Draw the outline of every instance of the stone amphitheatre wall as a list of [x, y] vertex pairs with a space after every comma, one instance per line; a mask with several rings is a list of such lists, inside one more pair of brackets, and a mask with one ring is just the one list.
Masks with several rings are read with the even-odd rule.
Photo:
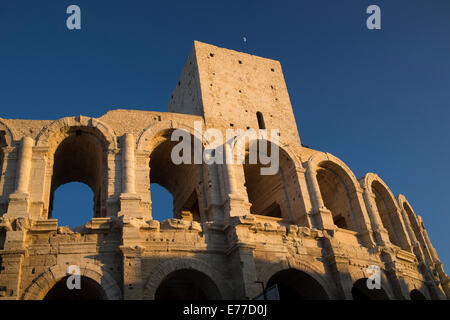
[[[350, 299], [362, 296], [374, 299], [444, 299], [450, 295], [449, 280], [427, 234], [424, 223], [403, 195], [395, 196], [377, 174], [369, 173], [358, 179], [347, 165], [333, 155], [302, 146], [279, 62], [196, 42], [168, 104], [171, 113], [127, 110], [113, 110], [98, 118], [77, 116], [54, 120], [22, 120], [0, 119], [0, 299], [41, 299], [52, 296], [60, 282], [67, 277], [67, 267], [77, 265], [87, 287], [85, 295], [107, 299], [162, 299], [172, 296], [179, 298], [251, 299], [262, 293], [262, 287], [278, 284], [282, 298], [324, 299]], [[175, 129], [185, 129], [196, 140], [199, 136], [195, 121], [205, 128], [216, 128], [225, 134], [227, 129], [279, 129], [278, 141], [268, 140], [280, 148], [280, 170], [274, 175], [260, 175], [261, 164], [173, 164], [169, 156], [176, 142], [170, 140]], [[59, 186], [72, 181], [83, 182], [91, 188], [95, 196], [92, 220], [74, 230], [60, 225], [52, 216], [53, 193]], [[173, 219], [159, 221], [152, 219], [152, 183], [159, 184], [170, 192], [174, 199]], [[361, 285], [370, 275], [368, 266], [378, 266], [381, 271], [381, 290], [367, 293]], [[255, 140], [245, 142], [245, 136], [236, 135], [231, 142], [235, 145], [243, 141], [247, 151]]]

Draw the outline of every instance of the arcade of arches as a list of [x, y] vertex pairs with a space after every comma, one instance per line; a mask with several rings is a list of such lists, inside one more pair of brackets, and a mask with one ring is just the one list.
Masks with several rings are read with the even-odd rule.
[[[424, 224], [401, 194], [395, 199], [383, 182], [363, 185], [343, 162], [334, 156], [302, 145], [280, 64], [276, 61], [225, 49], [196, 41], [178, 82], [169, 99], [169, 112], [129, 110], [112, 110], [97, 118], [78, 116], [47, 120], [0, 119], [0, 299], [39, 299], [46, 295], [43, 291], [56, 279], [60, 280], [47, 294], [48, 299], [67, 297], [62, 277], [68, 265], [79, 265], [83, 271], [82, 285], [87, 289], [77, 298], [100, 299], [185, 298], [253, 299], [262, 293], [261, 284], [279, 287], [281, 299], [361, 299], [365, 298], [418, 299], [417, 287], [427, 298], [442, 299], [450, 295], [450, 281], [429, 238]], [[279, 146], [279, 170], [273, 175], [261, 175], [265, 162], [237, 164], [173, 164], [171, 154], [178, 142], [170, 140], [175, 129], [184, 128], [192, 135], [198, 136], [195, 123], [202, 123], [202, 128], [217, 129], [224, 137], [227, 129], [261, 128], [278, 130], [277, 139], [269, 138]], [[52, 212], [57, 188], [75, 181], [91, 188], [94, 198], [91, 218], [80, 228], [74, 229], [61, 225], [58, 212]], [[158, 194], [151, 189], [157, 183], [173, 196], [173, 218], [160, 221], [152, 218], [162, 215], [151, 206]], [[381, 266], [386, 277], [382, 291], [374, 296], [364, 290], [363, 277], [369, 265]], [[249, 160], [252, 143], [245, 146]], [[238, 142], [240, 136], [229, 142]]]

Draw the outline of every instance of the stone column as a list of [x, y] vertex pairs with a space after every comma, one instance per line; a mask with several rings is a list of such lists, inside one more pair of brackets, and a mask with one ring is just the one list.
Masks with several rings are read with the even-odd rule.
[[387, 231], [384, 227], [376, 205], [375, 195], [364, 189], [363, 196], [369, 216], [369, 219], [372, 221], [374, 229], [373, 231], [376, 242], [381, 246], [386, 246], [390, 241], [389, 236]]
[[122, 138], [122, 145], [121, 149], [122, 155], [122, 192], [120, 196], [120, 209], [119, 216], [126, 215], [130, 217], [141, 218], [143, 216], [139, 206], [141, 198], [135, 191], [135, 140], [132, 134], [125, 134]]
[[316, 171], [315, 169], [311, 167], [310, 163], [307, 163], [306, 176], [309, 189], [310, 196], [312, 204], [312, 209], [310, 213], [313, 223], [313, 227], [320, 229], [330, 230], [334, 230], [335, 226], [333, 220], [331, 211], [326, 208], [323, 201], [321, 193], [319, 184], [317, 180]]
[[[286, 186], [291, 188], [288, 194], [293, 198], [291, 207], [295, 225], [296, 224], [310, 228], [312, 227], [311, 217], [308, 213], [311, 211], [312, 207], [311, 200], [308, 192], [305, 174], [306, 170], [302, 167], [295, 167], [285, 174], [288, 177], [296, 176], [294, 180], [286, 179]], [[300, 194], [300, 197], [297, 196]]]
[[21, 145], [17, 171], [18, 171], [17, 178], [16, 189], [16, 193], [23, 194], [28, 194], [28, 188], [31, 170], [32, 150], [34, 144], [34, 140], [29, 137], [24, 137]]
[[21, 294], [20, 289], [22, 263], [25, 255], [25, 250], [21, 249], [19, 250], [7, 250], [2, 253], [2, 263], [0, 266], [0, 300], [15, 300], [19, 299]]
[[338, 241], [331, 237], [325, 235], [321, 240], [325, 249], [330, 253], [325, 256], [325, 261], [328, 265], [331, 272], [331, 275], [338, 290], [338, 299], [345, 300], [352, 300], [352, 296], [351, 292], [353, 284], [351, 273], [349, 266], [350, 261], [346, 251], [342, 249]]
[[243, 217], [233, 217], [234, 222], [226, 227], [225, 232], [227, 236], [229, 248], [227, 254], [229, 261], [229, 265], [233, 274], [234, 299], [241, 299], [249, 300], [254, 298], [261, 293], [260, 286], [257, 282], [256, 273], [256, 266], [253, 252], [255, 248], [254, 244], [249, 242], [246, 236], [249, 232], [249, 228], [254, 222], [253, 216], [249, 216], [250, 220]]
[[123, 294], [124, 300], [142, 300], [144, 287], [141, 262], [143, 253], [145, 249], [139, 246], [121, 246], [120, 249], [122, 253], [123, 261]]
[[125, 134], [122, 139], [123, 146], [122, 147], [122, 193], [135, 193], [135, 152], [134, 154], [135, 146], [135, 140], [132, 134]]
[[[422, 229], [423, 236], [429, 251], [433, 262], [439, 261], [436, 251], [431, 242], [427, 233], [426, 229], [424, 227], [420, 228]], [[420, 222], [423, 223], [422, 221]], [[423, 219], [419, 219], [421, 220]]]
[[353, 211], [355, 221], [354, 222], [361, 238], [365, 245], [369, 247], [375, 246], [375, 242], [373, 238], [372, 231], [368, 214], [364, 204], [363, 195], [362, 197], [363, 191], [359, 187], [349, 195]]
[[248, 201], [248, 197], [245, 185], [245, 178], [242, 165], [234, 164], [233, 160], [231, 147], [227, 144], [224, 145], [225, 159], [225, 164], [220, 165], [221, 175], [223, 182], [225, 201], [224, 206], [225, 212], [227, 217], [250, 215], [250, 204]]
[[29, 205], [29, 201], [30, 197], [28, 191], [32, 161], [32, 156], [34, 141], [31, 137], [24, 137], [21, 144], [19, 154], [16, 172], [16, 188], [14, 193], [10, 195], [9, 203], [8, 208], [7, 217], [28, 217]]
[[234, 169], [234, 164], [232, 150], [228, 143], [224, 144], [225, 160], [224, 168], [226, 169], [224, 173], [224, 176], [226, 179], [229, 194], [235, 194], [237, 189], [236, 186], [235, 176]]

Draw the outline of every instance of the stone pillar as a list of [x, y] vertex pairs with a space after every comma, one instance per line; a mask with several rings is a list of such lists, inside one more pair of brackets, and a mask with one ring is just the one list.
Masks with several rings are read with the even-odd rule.
[[257, 282], [256, 273], [256, 267], [253, 252], [255, 246], [246, 239], [246, 235], [250, 232], [249, 228], [254, 222], [254, 217], [250, 216], [249, 218], [239, 217], [234, 217], [231, 224], [228, 225], [225, 230], [227, 236], [229, 248], [227, 252], [229, 263], [233, 277], [234, 299], [244, 300], [243, 299], [249, 300], [254, 298], [262, 292], [260, 286]]
[[135, 152], [134, 154], [135, 146], [135, 140], [132, 134], [125, 134], [122, 139], [123, 146], [122, 147], [122, 193], [135, 193]]
[[16, 193], [20, 193], [24, 194], [28, 193], [28, 188], [30, 176], [32, 155], [32, 149], [34, 144], [34, 140], [29, 137], [24, 137], [22, 141], [20, 151], [20, 155], [18, 161], [16, 189]]
[[[399, 268], [397, 266], [397, 259], [396, 254], [389, 249], [385, 248], [382, 248], [380, 254], [380, 260], [384, 263], [385, 267], [385, 273], [395, 296], [394, 299], [409, 300], [409, 289], [407, 285], [404, 280], [405, 276], [404, 272]], [[414, 263], [413, 261], [409, 261], [410, 264]]]
[[[439, 259], [438, 257], [435, 249], [431, 243], [431, 242], [427, 233], [426, 229], [424, 227], [420, 228], [422, 229], [423, 236], [429, 251], [433, 262], [439, 261]], [[424, 223], [422, 221], [420, 222]], [[421, 220], [423, 219], [419, 219]]]
[[234, 164], [231, 147], [227, 144], [224, 145], [225, 159], [225, 163], [220, 165], [219, 164], [220, 175], [223, 180], [223, 184], [225, 200], [224, 205], [225, 212], [227, 217], [242, 216], [250, 214], [250, 204], [248, 201], [248, 197], [245, 185], [245, 176], [243, 170], [243, 166], [238, 164]]
[[[286, 184], [292, 187], [294, 192], [295, 197], [292, 203], [291, 207], [294, 220], [294, 223], [303, 226], [310, 228], [312, 227], [311, 216], [307, 213], [311, 212], [312, 206], [310, 197], [308, 191], [305, 174], [306, 170], [302, 167], [295, 167], [286, 174], [288, 177], [295, 176], [295, 180], [287, 179]], [[300, 193], [300, 197], [296, 196]], [[300, 214], [304, 212], [304, 215]]]
[[20, 290], [21, 274], [21, 268], [24, 256], [25, 256], [25, 250], [21, 249], [22, 250], [9, 250], [3, 251], [1, 255], [2, 259], [2, 262], [0, 266], [0, 300], [15, 300], [19, 299], [21, 294]]
[[119, 216], [126, 215], [130, 217], [141, 218], [144, 217], [139, 207], [141, 198], [135, 191], [135, 141], [132, 134], [127, 134], [122, 137], [122, 145], [121, 149], [122, 155], [122, 192], [120, 196], [120, 209]]
[[377, 244], [381, 246], [385, 246], [390, 243], [389, 235], [387, 231], [384, 227], [376, 205], [375, 195], [368, 190], [364, 190], [363, 196], [369, 216], [369, 217], [373, 224], [374, 237]]
[[368, 214], [364, 204], [363, 195], [363, 191], [359, 187], [349, 195], [353, 211], [355, 221], [354, 222], [361, 238], [364, 244], [369, 247], [375, 246], [375, 242], [372, 235], [372, 231]]
[[220, 168], [217, 164], [212, 164], [210, 165], [205, 165], [204, 176], [204, 181], [209, 182], [205, 184], [206, 191], [205, 194], [207, 201], [207, 205], [206, 210], [208, 218], [213, 221], [222, 223], [224, 219], [224, 215], [222, 206], [223, 202], [220, 189], [220, 176], [219, 172]]
[[334, 281], [338, 290], [339, 299], [346, 300], [352, 300], [353, 298], [351, 293], [353, 282], [349, 266], [349, 258], [344, 250], [340, 249], [340, 244], [333, 237], [325, 236], [322, 240], [324, 247], [329, 253], [325, 258], [331, 272]]
[[124, 300], [142, 300], [143, 296], [144, 282], [143, 284], [142, 265], [141, 266], [142, 253], [144, 252], [145, 248], [138, 246], [121, 246], [120, 249], [122, 253], [123, 261], [123, 294]]
[[31, 137], [24, 137], [21, 144], [16, 172], [16, 189], [14, 193], [10, 195], [7, 217], [28, 217], [29, 205], [29, 201], [30, 197], [28, 191], [32, 161], [32, 156], [34, 141]]
[[224, 146], [225, 158], [225, 173], [224, 177], [226, 178], [229, 194], [235, 194], [237, 189], [236, 185], [234, 169], [234, 163], [233, 159], [232, 150], [229, 144], [225, 144]]
[[307, 165], [306, 174], [309, 191], [312, 204], [312, 209], [310, 213], [313, 222], [313, 226], [319, 229], [330, 230], [334, 230], [335, 226], [333, 220], [331, 211], [326, 208], [323, 201], [321, 193], [319, 184], [317, 180], [316, 171], [314, 167], [313, 169], [308, 161]]
[[403, 208], [401, 207], [400, 209], [401, 215], [411, 243], [411, 252], [415, 254], [419, 261], [423, 261], [424, 259], [424, 255], [420, 247], [420, 245], [417, 239], [413, 230], [407, 214]]

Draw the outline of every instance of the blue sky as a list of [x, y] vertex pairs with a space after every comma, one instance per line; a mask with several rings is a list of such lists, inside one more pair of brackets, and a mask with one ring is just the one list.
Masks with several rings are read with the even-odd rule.
[[[450, 211], [449, 183], [450, 179], [450, 134], [448, 129], [450, 117], [450, 2], [445, 0], [349, 1], [190, 1], [182, 2], [160, 1], [39, 1], [2, 1], [0, 5], [0, 118], [53, 119], [80, 114], [97, 117], [114, 108], [166, 111], [168, 100], [191, 48], [193, 39], [281, 61], [302, 142], [316, 149], [329, 152], [341, 158], [359, 178], [367, 172], [377, 172], [396, 195], [402, 193], [406, 196], [416, 212], [422, 216], [432, 241], [447, 270], [450, 263]], [[76, 224], [87, 221], [92, 211], [92, 193], [87, 187], [81, 188], [75, 184], [64, 187], [57, 191], [54, 214], [60, 216], [63, 223]], [[66, 27], [66, 8], [72, 4], [80, 5], [82, 13], [82, 31], [69, 31]], [[368, 30], [365, 25], [367, 6], [377, 4], [381, 7], [382, 30]], [[165, 192], [153, 192], [161, 195], [153, 199], [158, 211], [168, 211]], [[65, 203], [71, 203], [71, 210], [58, 209]]]

